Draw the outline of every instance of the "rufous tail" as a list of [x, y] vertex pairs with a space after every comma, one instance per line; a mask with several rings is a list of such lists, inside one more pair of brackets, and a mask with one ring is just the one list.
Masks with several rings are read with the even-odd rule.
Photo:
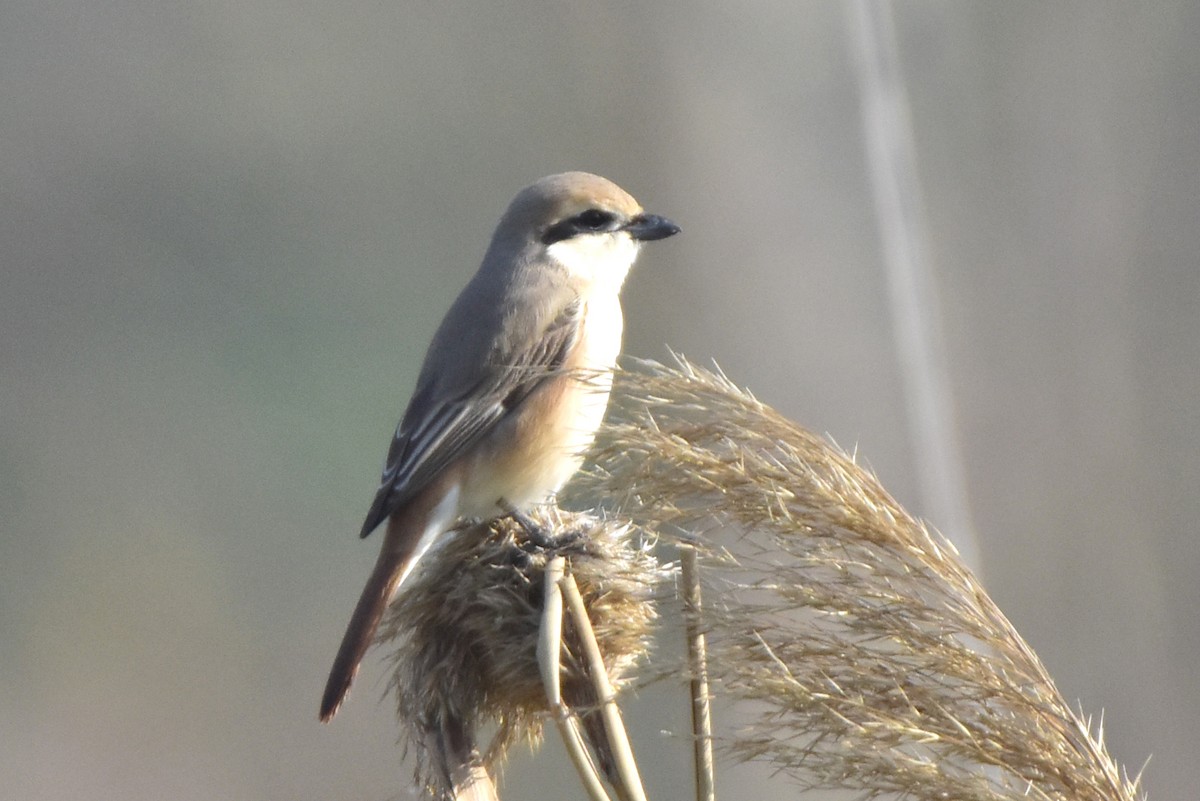
[[343, 638], [329, 675], [320, 707], [320, 719], [326, 723], [336, 714], [347, 694], [363, 659], [374, 639], [375, 634], [393, 594], [433, 535], [437, 534], [444, 521], [430, 519], [428, 500], [420, 499], [415, 503], [388, 518], [386, 534], [377, 562], [362, 592]]
[[335, 715], [346, 696], [366, 652], [372, 643], [377, 629], [391, 597], [394, 588], [402, 572], [403, 563], [398, 563], [386, 548], [381, 554], [362, 592], [343, 638], [327, 680], [321, 704], [320, 717], [323, 722], [327, 722]]

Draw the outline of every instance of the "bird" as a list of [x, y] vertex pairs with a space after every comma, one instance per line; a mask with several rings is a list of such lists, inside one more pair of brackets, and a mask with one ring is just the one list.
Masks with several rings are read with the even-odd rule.
[[523, 511], [554, 496], [579, 468], [605, 413], [624, 328], [619, 292], [643, 243], [677, 235], [681, 228], [667, 218], [646, 212], [631, 195], [606, 178], [584, 172], [566, 172], [545, 177], [519, 191], [496, 226], [479, 268], [449, 308], [429, 346], [410, 401], [392, 439], [377, 492], [361, 527], [363, 539], [383, 524], [385, 531], [380, 553], [358, 601], [330, 671], [320, 707], [320, 720], [329, 722], [343, 703], [387, 606], [424, 554], [462, 521], [496, 519], [510, 515], [527, 524]]

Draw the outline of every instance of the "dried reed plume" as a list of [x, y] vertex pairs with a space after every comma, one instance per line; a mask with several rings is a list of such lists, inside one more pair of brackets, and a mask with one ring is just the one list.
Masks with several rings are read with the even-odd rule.
[[[610, 680], [617, 688], [646, 649], [656, 611], [651, 596], [664, 574], [645, 540], [633, 538], [627, 525], [547, 507], [530, 511], [531, 520], [561, 538], [561, 544], [546, 548], [532, 544], [525, 530], [510, 517], [465, 528], [422, 560], [422, 568], [391, 606], [378, 640], [396, 644], [391, 688], [395, 695], [405, 749], [415, 757], [415, 781], [435, 799], [494, 798], [494, 789], [482, 793], [477, 786], [491, 786], [491, 775], [509, 747], [519, 741], [537, 742], [550, 710], [539, 670], [537, 649], [543, 602], [543, 575], [549, 559], [563, 555], [585, 601]], [[607, 741], [595, 711], [598, 704], [576, 632], [569, 624], [564, 627], [562, 695], [569, 706], [584, 713], [583, 725], [604, 770], [609, 768]], [[497, 728], [490, 744], [477, 744], [477, 733], [487, 725]]]
[[[701, 549], [711, 692], [740, 708], [747, 724], [717, 737], [716, 746], [726, 757], [766, 762], [804, 787], [852, 790], [864, 799], [890, 794], [912, 799], [1136, 801], [1141, 793], [1105, 752], [1101, 733], [1070, 709], [1042, 665], [946, 542], [908, 514], [852, 459], [717, 376], [681, 361], [678, 370], [649, 363], [618, 375], [607, 425], [590, 469], [571, 484], [576, 497], [604, 500], [644, 531], [676, 532]], [[582, 593], [614, 684], [628, 683], [654, 620], [653, 596], [666, 571], [624, 525], [548, 508], [535, 512], [536, 521], [558, 533], [577, 532], [560, 547], [539, 549], [511, 519], [467, 528], [422, 562], [422, 569], [393, 605], [380, 639], [397, 642], [393, 683], [406, 744], [416, 757], [418, 782], [436, 798], [496, 798], [489, 772], [511, 744], [538, 738], [549, 711], [536, 655], [545, 566], [552, 555], [566, 555]], [[567, 626], [562, 697], [575, 710], [594, 708], [598, 700], [580, 655], [578, 635]], [[690, 678], [684, 658], [660, 653], [640, 677]], [[585, 730], [605, 769], [604, 729], [584, 717]], [[492, 744], [481, 751], [475, 736], [487, 724], [497, 727]]]
[[606, 436], [593, 469], [581, 482], [587, 494], [610, 498], [635, 523], [663, 532], [675, 526], [707, 544], [705, 600], [713, 693], [726, 699], [750, 701], [751, 725], [717, 743], [736, 758], [764, 760], [805, 787], [850, 789], [868, 798], [890, 793], [912, 799], [1052, 799], [1130, 801], [1139, 797], [1138, 781], [1125, 778], [1103, 747], [1102, 734], [1069, 708], [1041, 663], [945, 541], [903, 510], [871, 475], [850, 458], [717, 376], [681, 361], [679, 370], [650, 364], [619, 375]]

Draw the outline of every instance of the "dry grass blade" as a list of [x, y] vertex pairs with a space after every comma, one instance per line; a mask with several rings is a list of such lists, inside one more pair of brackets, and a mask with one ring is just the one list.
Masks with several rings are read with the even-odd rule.
[[[509, 747], [519, 741], [536, 742], [551, 711], [538, 660], [546, 565], [558, 555], [567, 561], [585, 602], [609, 679], [617, 686], [623, 685], [634, 663], [645, 654], [655, 613], [651, 597], [666, 574], [652, 555], [650, 544], [633, 539], [627, 526], [546, 506], [530, 512], [532, 520], [563, 538], [553, 549], [534, 546], [519, 525], [507, 518], [464, 528], [423, 559], [421, 569], [391, 605], [378, 639], [394, 645], [392, 684], [406, 749], [415, 757], [417, 782], [435, 799], [459, 798], [465, 780], [491, 775]], [[605, 769], [609, 766], [606, 741], [596, 713], [599, 703], [576, 626], [563, 626], [561, 697], [568, 707], [580, 712], [584, 730]], [[477, 743], [477, 733], [489, 724], [497, 729], [490, 744]]]
[[707, 637], [703, 627], [702, 595], [699, 559], [696, 547], [690, 544], [680, 545], [680, 593], [682, 597], [687, 653], [689, 688], [692, 710], [693, 760], [696, 801], [715, 801], [715, 767], [713, 745], [713, 727], [708, 670]]
[[1108, 755], [1099, 737], [1067, 704], [1038, 659], [946, 542], [904, 511], [870, 475], [844, 454], [734, 387], [724, 378], [681, 361], [679, 370], [650, 364], [619, 376], [608, 429], [586, 491], [613, 498], [633, 521], [663, 532], [672, 526], [701, 535], [709, 546], [707, 599], [713, 693], [753, 701], [762, 712], [751, 727], [724, 741], [724, 748], [739, 758], [767, 760], [805, 786], [853, 789], [866, 798], [893, 792], [912, 799], [1070, 799], [1074, 801], [1133, 801], [1140, 792]]
[[563, 701], [561, 694], [561, 680], [562, 628], [564, 612], [563, 593], [560, 585], [566, 570], [565, 559], [561, 556], [554, 556], [547, 564], [543, 572], [544, 600], [537, 653], [541, 676], [546, 692], [548, 704], [568, 754], [591, 801], [611, 801], [603, 786], [600, 773], [587, 749], [578, 719]]
[[558, 582], [577, 632], [591, 678], [593, 693], [603, 733], [592, 738], [594, 743], [604, 743], [602, 757], [609, 766], [607, 770], [610, 781], [622, 801], [646, 801], [646, 795], [619, 708], [616, 702], [617, 690], [610, 680], [605, 663], [605, 656], [595, 636], [587, 605], [572, 574], [566, 573]]

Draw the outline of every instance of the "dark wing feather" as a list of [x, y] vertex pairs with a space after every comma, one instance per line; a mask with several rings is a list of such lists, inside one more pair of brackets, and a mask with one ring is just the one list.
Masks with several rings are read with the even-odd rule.
[[[434, 410], [411, 422], [407, 415], [398, 427], [390, 449], [379, 489], [364, 522], [360, 536], [365, 537], [394, 511], [418, 492], [443, 470], [478, 442], [542, 383], [559, 371], [577, 338], [582, 308], [577, 297], [553, 319], [543, 332], [519, 352], [499, 354], [477, 382], [455, 397], [442, 398]], [[418, 403], [419, 393], [410, 406], [428, 406]]]

